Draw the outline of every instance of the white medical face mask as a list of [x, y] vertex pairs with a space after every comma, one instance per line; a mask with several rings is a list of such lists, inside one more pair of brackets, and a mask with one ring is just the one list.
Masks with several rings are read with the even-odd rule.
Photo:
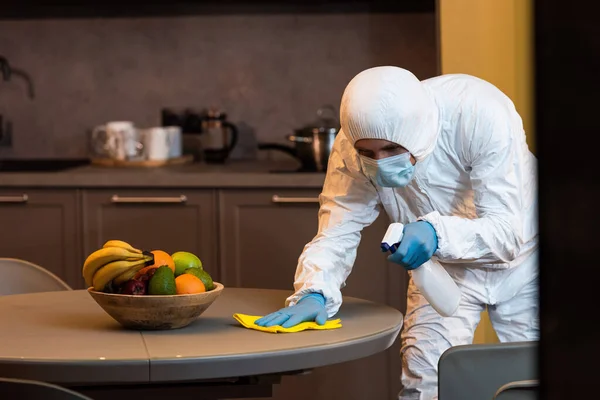
[[359, 155], [365, 174], [371, 181], [382, 187], [402, 187], [407, 185], [412, 179], [414, 175], [414, 165], [412, 165], [409, 151], [398, 155], [377, 160]]

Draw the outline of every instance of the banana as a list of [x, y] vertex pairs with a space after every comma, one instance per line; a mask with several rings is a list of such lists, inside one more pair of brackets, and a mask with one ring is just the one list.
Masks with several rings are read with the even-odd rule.
[[87, 287], [92, 285], [94, 275], [102, 267], [111, 262], [119, 260], [124, 261], [145, 261], [145, 255], [141, 253], [133, 253], [126, 249], [118, 247], [108, 247], [106, 248], [102, 248], [89, 255], [85, 261], [82, 269], [82, 273]]
[[113, 283], [118, 286], [122, 285], [124, 283], [129, 280], [133, 279], [138, 272], [146, 266], [153, 262], [153, 256], [146, 256], [146, 262], [143, 264], [137, 265], [129, 269], [120, 275], [113, 279]]
[[92, 283], [95, 291], [103, 291], [107, 284], [122, 274], [132, 269], [145, 266], [146, 261], [143, 257], [142, 259], [134, 261], [119, 260], [110, 262], [102, 267], [94, 274]]
[[103, 248], [112, 247], [116, 247], [126, 249], [130, 251], [131, 252], [141, 254], [143, 250], [137, 249], [135, 248], [128, 243], [120, 240], [108, 240], [103, 246]]

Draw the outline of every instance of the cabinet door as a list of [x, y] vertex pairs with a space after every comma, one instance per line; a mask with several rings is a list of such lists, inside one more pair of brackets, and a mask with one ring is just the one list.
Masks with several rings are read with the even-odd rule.
[[217, 221], [215, 193], [211, 190], [87, 190], [83, 192], [84, 217], [85, 255], [89, 254], [103, 245], [107, 240], [116, 239], [127, 241], [135, 247], [147, 250], [161, 250], [171, 253], [178, 251], [188, 251], [197, 255], [202, 261], [207, 271], [219, 282], [220, 278], [217, 263]]
[[76, 287], [79, 279], [81, 268], [81, 261], [78, 213], [78, 194], [76, 190], [58, 190], [0, 189], [0, 257], [18, 258], [34, 263], [54, 273], [70, 285]]
[[[292, 291], [294, 275], [298, 258], [306, 244], [315, 236], [318, 226], [318, 190], [225, 190], [220, 192], [221, 248], [221, 275], [226, 285], [243, 287], [283, 289]], [[282, 385], [276, 389], [275, 399], [329, 399], [334, 398], [355, 399], [387, 399], [396, 397], [399, 387], [400, 362], [397, 344], [387, 351], [364, 359], [319, 369], [308, 375], [284, 378]], [[404, 311], [407, 275], [389, 263], [378, 247], [389, 223], [387, 216], [383, 212], [375, 223], [363, 230], [355, 265], [342, 294], [391, 305]]]

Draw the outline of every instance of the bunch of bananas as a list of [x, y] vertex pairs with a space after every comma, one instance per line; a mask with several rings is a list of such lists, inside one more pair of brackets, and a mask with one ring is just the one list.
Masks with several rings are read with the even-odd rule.
[[117, 240], [109, 240], [99, 249], [88, 256], [84, 263], [82, 271], [86, 287], [92, 286], [95, 291], [103, 291], [108, 284], [112, 282], [116, 285], [120, 285], [134, 277], [137, 272], [146, 266], [154, 264], [154, 257], [152, 253], [140, 250], [123, 241]]

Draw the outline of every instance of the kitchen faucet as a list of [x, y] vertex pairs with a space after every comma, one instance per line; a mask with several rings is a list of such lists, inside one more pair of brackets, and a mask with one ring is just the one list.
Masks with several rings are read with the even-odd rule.
[[5, 57], [1, 56], [0, 57], [0, 67], [3, 77], [4, 81], [8, 81], [10, 78], [11, 73], [9, 64]]
[[4, 81], [7, 82], [11, 80], [12, 76], [16, 76], [22, 78], [27, 83], [28, 89], [28, 98], [34, 99], [35, 95], [33, 83], [28, 73], [22, 70], [17, 68], [11, 67], [8, 61], [4, 56], [0, 55], [0, 70]]
[[[35, 95], [33, 83], [28, 73], [20, 69], [11, 67], [8, 61], [4, 56], [0, 55], [0, 71], [3, 81], [7, 82], [10, 81], [13, 76], [19, 77], [25, 81], [27, 85], [27, 94], [30, 99], [34, 99]], [[0, 146], [11, 146], [12, 142], [12, 124], [8, 119], [4, 124], [4, 118], [0, 113]]]

